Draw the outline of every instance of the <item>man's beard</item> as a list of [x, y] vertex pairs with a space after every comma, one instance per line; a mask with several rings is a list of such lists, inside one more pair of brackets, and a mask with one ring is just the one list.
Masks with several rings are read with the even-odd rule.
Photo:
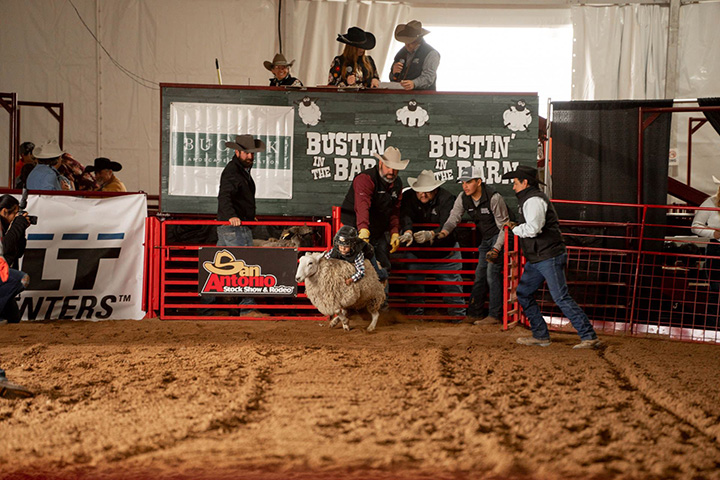
[[392, 179], [388, 179], [386, 176], [382, 175], [380, 177], [384, 182], [388, 184], [392, 184], [397, 177], [398, 176], [393, 177]]

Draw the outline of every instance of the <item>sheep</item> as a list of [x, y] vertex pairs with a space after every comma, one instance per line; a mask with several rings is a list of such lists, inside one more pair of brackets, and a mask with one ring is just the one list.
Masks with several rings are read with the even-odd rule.
[[285, 229], [282, 233], [279, 239], [271, 237], [266, 240], [257, 239], [253, 239], [253, 246], [274, 247], [293, 247], [297, 248], [302, 247], [310, 247], [314, 245], [313, 232], [314, 234], [312, 227], [304, 225], [302, 226], [295, 226]]
[[530, 111], [526, 109], [526, 102], [522, 99], [516, 102], [516, 105], [511, 105], [503, 114], [503, 121], [505, 126], [513, 132], [520, 131], [526, 131], [532, 120]]
[[321, 120], [322, 113], [313, 99], [306, 95], [300, 102], [295, 102], [298, 106], [298, 113], [303, 123], [309, 126], [316, 126]]
[[345, 331], [349, 331], [347, 309], [367, 309], [373, 318], [366, 330], [370, 332], [375, 329], [379, 315], [379, 311], [385, 299], [384, 285], [379, 281], [375, 270], [369, 261], [365, 259], [365, 276], [360, 280], [348, 286], [344, 283], [344, 279], [349, 277], [355, 272], [354, 267], [351, 263], [341, 260], [324, 258], [322, 252], [314, 253], [309, 252], [300, 259], [296, 275], [296, 282], [305, 282], [305, 291], [312, 304], [324, 315], [333, 317], [330, 323], [330, 328], [334, 328], [340, 320]]
[[416, 100], [413, 99], [408, 102], [408, 105], [401, 108], [396, 111], [396, 122], [397, 122], [409, 127], [421, 127], [429, 120], [429, 116], [426, 110], [419, 106]]

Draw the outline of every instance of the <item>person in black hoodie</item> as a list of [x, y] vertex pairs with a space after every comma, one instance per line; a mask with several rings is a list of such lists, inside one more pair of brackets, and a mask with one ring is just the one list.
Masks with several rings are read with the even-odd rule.
[[11, 268], [18, 269], [19, 260], [24, 254], [27, 242], [26, 235], [26, 230], [31, 225], [26, 212], [19, 213], [19, 201], [11, 195], [5, 194], [0, 197], [0, 224], [2, 228], [2, 241], [4, 256], [8, 264]]
[[519, 302], [529, 320], [532, 332], [532, 337], [518, 337], [517, 344], [546, 347], [550, 344], [549, 330], [534, 296], [535, 292], [546, 282], [552, 298], [577, 331], [582, 341], [572, 348], [598, 348], [601, 344], [587, 316], [570, 295], [564, 273], [567, 262], [567, 255], [556, 211], [548, 198], [540, 189], [536, 168], [520, 165], [516, 170], [503, 174], [502, 179], [513, 179], [513, 187], [519, 202], [519, 211], [521, 223], [510, 222], [506, 223], [520, 239], [522, 252], [527, 261], [516, 291]]
[[[430, 248], [434, 250], [407, 251], [406, 256], [411, 259], [422, 259], [424, 262], [410, 263], [406, 266], [411, 270], [460, 270], [462, 258], [458, 250], [450, 251], [446, 248], [460, 248], [454, 233], [443, 239], [435, 239], [449, 216], [455, 201], [455, 196], [440, 186], [446, 182], [436, 179], [432, 170], [423, 170], [417, 178], [408, 177], [408, 183], [412, 191], [405, 192], [402, 198], [400, 222], [403, 233], [400, 240], [410, 246], [414, 241], [419, 247]], [[446, 295], [446, 303], [458, 305], [448, 309], [448, 314], [452, 316], [464, 317], [466, 312], [462, 305], [464, 301], [462, 297], [461, 275], [457, 273], [438, 273], [434, 275], [438, 281], [451, 283], [438, 285], [439, 291]], [[407, 274], [408, 283], [407, 288], [408, 293], [421, 294], [425, 291], [423, 284], [417, 283], [425, 280], [426, 274]], [[425, 313], [421, 306], [409, 310], [409, 315], [421, 315]], [[414, 296], [408, 299], [408, 303], [424, 303], [423, 296]], [[422, 227], [417, 224], [438, 224], [436, 228], [428, 230], [427, 226]]]

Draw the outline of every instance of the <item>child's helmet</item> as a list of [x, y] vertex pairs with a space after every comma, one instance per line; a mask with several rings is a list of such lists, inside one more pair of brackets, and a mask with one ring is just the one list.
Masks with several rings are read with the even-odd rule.
[[355, 246], [358, 240], [358, 234], [357, 230], [353, 227], [345, 225], [340, 228], [336, 234], [334, 238], [334, 246]]

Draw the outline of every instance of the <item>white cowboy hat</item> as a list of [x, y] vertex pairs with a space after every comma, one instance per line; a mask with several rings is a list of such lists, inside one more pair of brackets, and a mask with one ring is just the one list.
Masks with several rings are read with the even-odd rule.
[[712, 178], [714, 182], [714, 183], [719, 184], [720, 184], [720, 179], [719, 179], [713, 175]]
[[409, 177], [407, 181], [409, 186], [416, 192], [431, 192], [445, 183], [445, 180], [437, 180], [434, 175], [433, 171], [429, 170], [423, 170], [417, 178]]
[[37, 146], [33, 149], [33, 154], [35, 158], [40, 159], [50, 159], [60, 157], [65, 153], [58, 145], [57, 141], [52, 140], [45, 143], [41, 145]]
[[409, 159], [401, 160], [401, 154], [399, 150], [395, 147], [388, 147], [382, 155], [379, 155], [376, 153], [373, 154], [377, 159], [382, 161], [388, 168], [396, 170], [404, 170], [407, 166], [410, 160]]

